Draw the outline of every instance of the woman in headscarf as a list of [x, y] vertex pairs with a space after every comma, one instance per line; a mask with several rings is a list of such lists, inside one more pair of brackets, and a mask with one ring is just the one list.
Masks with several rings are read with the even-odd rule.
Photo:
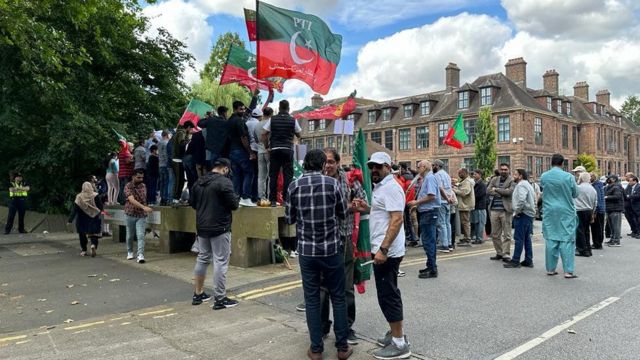
[[69, 225], [76, 218], [76, 228], [79, 235], [81, 250], [80, 256], [87, 256], [88, 237], [91, 242], [91, 256], [95, 257], [98, 244], [98, 240], [101, 236], [101, 221], [100, 214], [103, 209], [103, 204], [98, 194], [94, 189], [93, 185], [89, 182], [84, 182], [82, 186], [82, 191], [76, 196], [71, 214], [68, 221]]

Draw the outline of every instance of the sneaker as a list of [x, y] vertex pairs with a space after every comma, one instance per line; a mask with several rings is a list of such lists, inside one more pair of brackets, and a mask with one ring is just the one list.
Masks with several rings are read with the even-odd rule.
[[306, 306], [305, 302], [303, 302], [301, 303], [296, 306], [296, 310], [300, 312], [305, 312], [306, 310]]
[[96, 246], [92, 244], [91, 247], [91, 257], [95, 257], [96, 255]]
[[354, 331], [350, 329], [349, 334], [347, 340], [348, 344], [351, 345], [357, 345], [359, 340], [356, 336]]
[[399, 277], [403, 277], [406, 276], [406, 272], [402, 271], [403, 270], [398, 270], [397, 276]]
[[471, 246], [471, 244], [469, 240], [461, 240], [459, 241], [458, 242], [458, 246], [467, 247]]
[[451, 250], [447, 247], [439, 247], [437, 250], [437, 252], [445, 253], [449, 253], [450, 251]]
[[609, 244], [607, 245], [610, 247], [621, 247], [621, 243], [619, 241], [613, 242], [613, 241]]
[[135, 257], [133, 253], [132, 252], [128, 252], [127, 256], [127, 260], [133, 260]]
[[504, 264], [503, 265], [504, 268], [520, 268], [521, 266], [522, 265], [518, 262], [510, 261]]
[[427, 272], [423, 272], [419, 273], [418, 277], [421, 279], [436, 278], [438, 277], [438, 272], [436, 271], [425, 271]]
[[200, 293], [202, 294], [197, 294], [194, 292], [192, 300], [192, 305], [199, 305], [203, 302], [209, 301], [211, 298], [211, 296], [205, 292]]
[[389, 344], [382, 348], [374, 352], [373, 351], [373, 356], [378, 359], [386, 360], [391, 359], [405, 359], [410, 357], [411, 355], [410, 347], [409, 343], [405, 339], [405, 343], [403, 346], [399, 347], [391, 340]]
[[298, 253], [296, 250], [292, 250], [289, 254], [289, 257], [292, 258], [297, 258], [299, 254]]
[[238, 301], [225, 297], [223, 298], [215, 301], [214, 305], [212, 307], [213, 310], [217, 310], [234, 307], [238, 305]]
[[532, 268], [534, 268], [534, 264], [533, 263], [529, 263], [525, 261], [523, 261], [519, 264], [523, 267]]
[[391, 344], [392, 340], [392, 335], [390, 330], [385, 333], [385, 335], [381, 338], [377, 339], [377, 345], [378, 345], [384, 348], [390, 344]]
[[258, 205], [255, 203], [251, 202], [251, 200], [247, 198], [248, 199], [242, 199], [239, 201], [239, 205], [241, 206], [250, 207], [255, 207]]
[[145, 264], [145, 260], [144, 255], [140, 254], [139, 254], [137, 258], [137, 263], [143, 264], [144, 262]]
[[87, 255], [87, 252], [85, 251], [81, 251], [80, 256], [84, 257], [85, 256]]

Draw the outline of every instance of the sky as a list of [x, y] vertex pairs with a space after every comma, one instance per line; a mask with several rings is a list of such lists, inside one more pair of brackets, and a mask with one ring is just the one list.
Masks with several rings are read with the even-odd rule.
[[[640, 1], [628, 0], [345, 0], [269, 0], [269, 4], [320, 16], [330, 27], [332, 32], [343, 36], [342, 55], [332, 87], [325, 99], [343, 97], [357, 89], [358, 96], [380, 101], [445, 89], [445, 68], [449, 62], [456, 63], [461, 70], [461, 85], [481, 75], [502, 72], [508, 59], [522, 56], [527, 63], [527, 87], [542, 88], [542, 76], [546, 70], [555, 69], [559, 74], [559, 88], [562, 95], [573, 95], [573, 85], [579, 81], [588, 81], [591, 100], [599, 89], [607, 89], [611, 92], [612, 106], [619, 108], [627, 96], [640, 93]], [[186, 44], [188, 50], [195, 58], [195, 68], [188, 68], [183, 75], [188, 84], [195, 82], [218, 36], [226, 32], [237, 32], [246, 43], [248, 49], [255, 53], [255, 44], [248, 41], [242, 8], [256, 9], [254, 0], [164, 0], [144, 7], [143, 12], [149, 19], [151, 35], [161, 26]], [[313, 92], [308, 85], [296, 80], [285, 82], [283, 93], [275, 99], [287, 98], [294, 110], [309, 105]]]

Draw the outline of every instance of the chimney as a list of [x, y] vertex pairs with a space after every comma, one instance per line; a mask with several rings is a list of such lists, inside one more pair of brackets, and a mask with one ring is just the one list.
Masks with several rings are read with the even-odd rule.
[[574, 96], [582, 99], [586, 101], [590, 100], [589, 99], [589, 86], [586, 81], [582, 81], [576, 83], [573, 88], [574, 88]]
[[311, 105], [315, 107], [318, 107], [323, 105], [323, 101], [324, 101], [321, 95], [317, 93], [316, 93], [312, 96], [311, 101]]
[[610, 99], [611, 93], [606, 89], [602, 90], [601, 90], [596, 93], [596, 101], [599, 103], [604, 105], [608, 107], [610, 106]]
[[543, 86], [544, 90], [554, 95], [558, 95], [558, 89], [559, 75], [554, 68], [550, 70], [547, 70], [543, 76]]
[[522, 57], [518, 57], [520, 58], [509, 59], [505, 65], [506, 77], [512, 81], [517, 85], [526, 91], [526, 66], [527, 64]]
[[456, 63], [449, 63], [447, 67], [445, 68], [446, 72], [446, 89], [449, 91], [453, 89], [453, 88], [457, 88], [459, 87], [460, 79], [460, 70]]

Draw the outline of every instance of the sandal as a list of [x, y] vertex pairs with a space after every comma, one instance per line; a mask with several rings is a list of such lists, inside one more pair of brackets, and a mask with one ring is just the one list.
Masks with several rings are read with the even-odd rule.
[[574, 273], [566, 273], [564, 276], [565, 279], [573, 279], [578, 277], [579, 276], [572, 274]]
[[551, 276], [558, 275], [558, 272], [556, 271], [552, 271], [554, 272], [547, 272], [547, 275]]

